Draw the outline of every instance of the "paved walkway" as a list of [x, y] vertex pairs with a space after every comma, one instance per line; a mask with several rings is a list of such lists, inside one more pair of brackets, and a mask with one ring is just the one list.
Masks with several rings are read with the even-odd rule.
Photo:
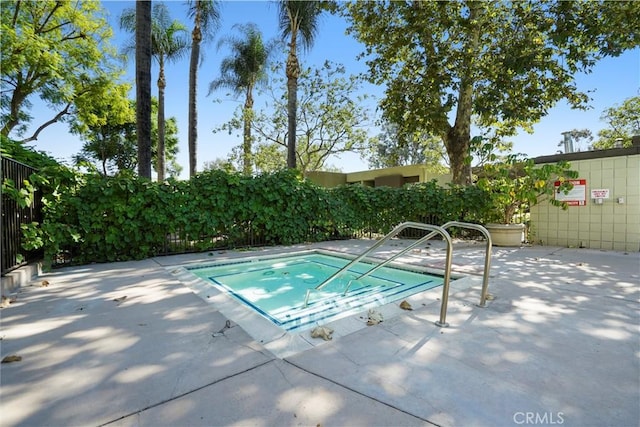
[[[453, 267], [472, 276], [465, 286], [452, 286], [446, 328], [436, 327], [440, 308], [437, 298], [414, 306], [414, 311], [395, 311], [380, 324], [337, 334], [333, 341], [316, 341], [308, 348], [280, 353], [254, 338], [232, 318], [228, 319], [211, 303], [202, 299], [172, 273], [173, 266], [246, 255], [241, 252], [220, 252], [157, 258], [140, 261], [64, 268], [45, 275], [20, 290], [14, 303], [1, 310], [0, 356], [19, 355], [22, 361], [0, 364], [0, 426], [12, 426], [378, 426], [507, 426], [530, 425], [598, 426], [638, 426], [640, 418], [640, 254], [550, 247], [494, 248], [489, 292], [496, 297], [483, 308], [478, 308], [484, 245], [457, 243]], [[405, 261], [436, 267], [444, 262], [444, 252], [437, 241], [404, 257]], [[372, 241], [347, 241], [300, 247], [322, 247], [359, 254]], [[381, 250], [389, 253], [399, 250], [406, 242], [399, 240]]]

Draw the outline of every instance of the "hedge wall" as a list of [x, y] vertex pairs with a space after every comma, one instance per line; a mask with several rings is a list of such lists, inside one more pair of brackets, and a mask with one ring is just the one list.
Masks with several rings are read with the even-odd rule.
[[83, 175], [51, 187], [45, 203], [43, 224], [33, 224], [24, 230], [27, 244], [33, 247], [44, 246], [47, 260], [55, 264], [71, 260], [75, 263], [104, 262], [138, 259], [159, 255], [249, 245], [275, 245], [327, 240], [385, 233], [403, 221], [415, 221], [441, 224], [450, 220], [482, 222], [490, 208], [486, 194], [476, 186], [440, 188], [433, 182], [408, 185], [401, 188], [380, 187], [376, 188], [353, 185], [327, 189], [300, 178], [294, 171], [286, 170], [251, 178], [219, 171], [202, 173], [190, 180], [157, 183], [131, 176], [105, 177], [98, 175]]

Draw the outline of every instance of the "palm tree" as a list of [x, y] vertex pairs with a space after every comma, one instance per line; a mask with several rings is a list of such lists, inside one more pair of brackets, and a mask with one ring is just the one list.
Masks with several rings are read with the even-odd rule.
[[[165, 92], [166, 85], [165, 70], [165, 63], [177, 60], [185, 54], [189, 46], [186, 27], [181, 23], [170, 18], [168, 8], [163, 4], [154, 4], [152, 15], [151, 42], [151, 54], [157, 61], [159, 66], [158, 89], [158, 110], [157, 114], [158, 128], [157, 161], [156, 168], [159, 182], [164, 181], [165, 173]], [[122, 28], [133, 33], [135, 23], [132, 8], [123, 12], [120, 22]]]
[[136, 69], [136, 111], [138, 154], [138, 176], [151, 178], [151, 2], [143, 1], [136, 2], [135, 17], [135, 47]]
[[189, 0], [189, 16], [193, 19], [194, 25], [192, 33], [192, 44], [190, 60], [189, 77], [188, 136], [189, 158], [189, 169], [190, 177], [195, 176], [197, 167], [197, 109], [196, 105], [197, 89], [197, 74], [200, 58], [200, 45], [202, 41], [212, 38], [213, 34], [219, 25], [220, 21], [220, 16], [217, 2], [212, 0]]
[[300, 72], [300, 66], [297, 55], [298, 41], [304, 49], [309, 49], [313, 44], [314, 39], [318, 32], [319, 16], [321, 12], [321, 2], [317, 1], [293, 0], [279, 0], [279, 26], [283, 40], [288, 41], [289, 51], [286, 63], [286, 71], [288, 95], [288, 111], [287, 164], [288, 168], [296, 169], [296, 124], [297, 102], [297, 82]]
[[231, 37], [220, 40], [217, 46], [228, 45], [231, 49], [231, 55], [223, 60], [221, 64], [221, 76], [210, 83], [209, 94], [213, 91], [223, 87], [231, 89], [236, 95], [245, 94], [245, 100], [243, 112], [244, 127], [243, 138], [243, 173], [249, 177], [252, 173], [252, 146], [251, 125], [253, 114], [253, 90], [257, 85], [266, 83], [267, 79], [266, 67], [268, 59], [274, 47], [274, 43], [264, 44], [261, 33], [254, 24], [233, 26], [243, 32], [243, 38], [237, 38]]

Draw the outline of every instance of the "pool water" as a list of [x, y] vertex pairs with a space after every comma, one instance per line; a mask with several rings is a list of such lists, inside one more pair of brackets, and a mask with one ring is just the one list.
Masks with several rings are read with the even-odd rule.
[[[320, 290], [311, 291], [307, 306], [303, 304], [307, 290], [315, 288], [331, 275], [351, 261], [337, 256], [318, 253], [307, 253], [274, 258], [237, 261], [220, 264], [187, 268], [190, 272], [230, 295], [287, 331], [302, 331], [322, 322], [332, 321], [367, 309], [403, 299], [411, 295], [442, 285], [442, 277], [390, 267], [383, 267], [361, 280], [354, 280], [361, 274], [372, 268], [374, 264], [362, 262], [357, 263]], [[343, 293], [351, 281], [347, 294]]]

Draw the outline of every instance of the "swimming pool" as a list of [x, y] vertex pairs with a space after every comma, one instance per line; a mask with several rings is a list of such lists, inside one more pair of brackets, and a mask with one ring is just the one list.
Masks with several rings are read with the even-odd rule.
[[[274, 257], [254, 257], [198, 266], [185, 267], [187, 271], [235, 299], [286, 331], [296, 332], [306, 330], [316, 325], [352, 315], [367, 309], [402, 300], [410, 296], [443, 284], [443, 277], [418, 271], [385, 266], [363, 279], [354, 279], [376, 265], [367, 261], [358, 262], [320, 290], [315, 290], [323, 281], [348, 263], [350, 259], [321, 251], [311, 251], [303, 253], [285, 254]], [[309, 300], [305, 307], [305, 296], [308, 289], [312, 289]]]

